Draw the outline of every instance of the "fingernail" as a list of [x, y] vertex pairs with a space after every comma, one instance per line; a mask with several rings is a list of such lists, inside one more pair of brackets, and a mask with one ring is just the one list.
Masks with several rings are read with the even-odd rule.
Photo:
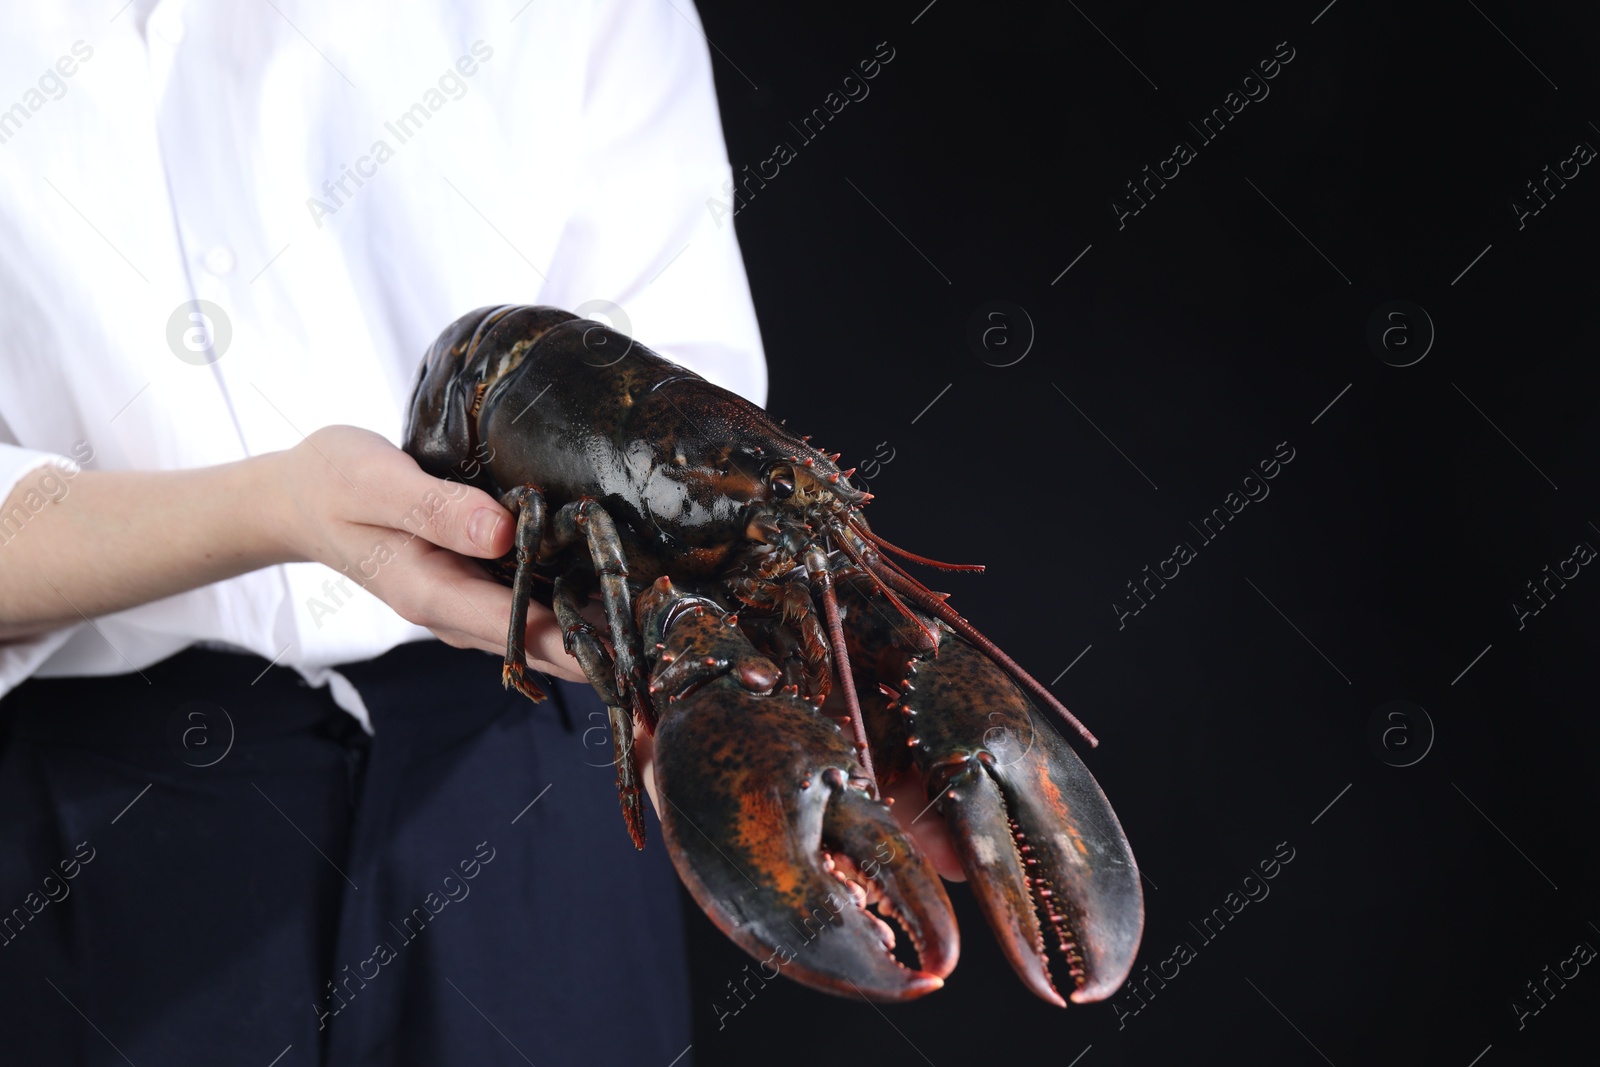
[[504, 516], [490, 508], [480, 508], [473, 513], [469, 520], [468, 530], [471, 540], [486, 552], [494, 551], [495, 534]]

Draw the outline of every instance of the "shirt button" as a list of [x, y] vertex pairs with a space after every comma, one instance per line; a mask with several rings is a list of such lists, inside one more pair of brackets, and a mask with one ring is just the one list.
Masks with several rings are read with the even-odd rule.
[[185, 30], [182, 19], [175, 13], [165, 9], [156, 11], [151, 17], [150, 25], [159, 37], [170, 45], [174, 47], [181, 43], [185, 34]]
[[219, 277], [228, 275], [234, 268], [236, 264], [235, 256], [227, 246], [219, 245], [211, 248], [204, 254], [202, 262], [208, 272]]

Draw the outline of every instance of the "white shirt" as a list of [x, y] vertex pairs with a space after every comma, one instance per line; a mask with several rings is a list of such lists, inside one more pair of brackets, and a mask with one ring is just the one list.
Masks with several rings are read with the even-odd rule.
[[[688, 0], [608, 0], [471, 5], [385, 0], [231, 3], [136, 0], [113, 18], [114, 4], [76, 1], [12, 6], [0, 55], [0, 500], [41, 464], [115, 471], [195, 468], [288, 448], [321, 425], [356, 424], [398, 442], [415, 371], [429, 342], [457, 316], [482, 305], [541, 302], [579, 311], [599, 300], [621, 307], [624, 332], [760, 404], [767, 384], [758, 329], [733, 228], [706, 208], [730, 178], [705, 39]], [[29, 640], [0, 643], [0, 695], [28, 676], [126, 674], [204, 640], [248, 651], [297, 669], [365, 722], [359, 695], [328, 666], [367, 659], [427, 633], [361, 590], [330, 613], [322, 565], [293, 563], [252, 573]], [[232, 333], [223, 351], [221, 322], [189, 323], [194, 299], [214, 303]], [[0, 514], [0, 547], [28, 529]]]

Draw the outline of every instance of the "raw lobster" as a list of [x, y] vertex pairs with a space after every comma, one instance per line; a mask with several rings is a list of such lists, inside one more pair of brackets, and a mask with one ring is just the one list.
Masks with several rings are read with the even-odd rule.
[[[1041, 706], [1093, 745], [1095, 740], [1048, 691], [889, 556], [951, 569], [895, 547], [873, 532], [860, 512], [869, 499], [830, 456], [772, 422], [762, 410], [604, 326], [546, 306], [480, 308], [449, 326], [426, 354], [410, 409], [404, 446], [429, 473], [471, 483], [497, 496], [518, 517], [514, 551], [491, 568], [514, 592], [503, 679], [536, 701], [543, 698], [523, 663], [527, 608], [534, 598], [554, 608], [570, 651], [609, 710], [623, 815], [636, 844], [644, 847], [644, 822], [633, 730], [652, 732], [665, 841], [680, 876], [708, 915], [742, 947], [816, 989], [904, 1001], [938, 988], [958, 959], [958, 934], [943, 885], [881, 799], [880, 783], [915, 775], [946, 822], [977, 899], [1018, 975], [1042, 998], [1064, 1006], [1056, 979], [1077, 1003], [1108, 998], [1130, 972], [1144, 922], [1139, 872], [1115, 814], [1082, 762], [1039, 712]], [[898, 961], [888, 919], [909, 935], [915, 967]], [[603, 629], [582, 614], [597, 593], [605, 613]]]

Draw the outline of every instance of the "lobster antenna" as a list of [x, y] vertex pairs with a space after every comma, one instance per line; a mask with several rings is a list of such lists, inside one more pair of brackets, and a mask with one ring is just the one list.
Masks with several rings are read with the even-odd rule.
[[875, 558], [877, 564], [910, 583], [919, 590], [942, 600], [948, 600], [950, 594], [931, 589], [912, 575], [888, 556], [880, 555]]
[[884, 568], [881, 573], [886, 582], [897, 587], [913, 603], [940, 619], [976, 646], [1005, 671], [1022, 687], [1041, 701], [1083, 738], [1092, 747], [1098, 747], [1098, 740], [1054, 695], [997, 646], [962, 617], [948, 604], [914, 580]]
[[879, 548], [908, 560], [946, 571], [982, 573], [985, 569], [985, 565], [947, 563], [924, 557], [894, 545], [868, 529], [852, 521], [849, 525], [860, 535], [870, 541]]
[[836, 537], [835, 541], [850, 558], [872, 581], [876, 587], [906, 619], [924, 633], [926, 647], [931, 650], [937, 647], [938, 640], [936, 635], [917, 617], [903, 601], [873, 570], [857, 549], [842, 537]]
[[878, 794], [882, 795], [875, 770], [843, 632], [832, 576], [822, 552], [813, 546], [807, 554], [806, 568], [821, 601], [827, 626], [833, 658], [849, 711], [853, 730], [862, 765]]

